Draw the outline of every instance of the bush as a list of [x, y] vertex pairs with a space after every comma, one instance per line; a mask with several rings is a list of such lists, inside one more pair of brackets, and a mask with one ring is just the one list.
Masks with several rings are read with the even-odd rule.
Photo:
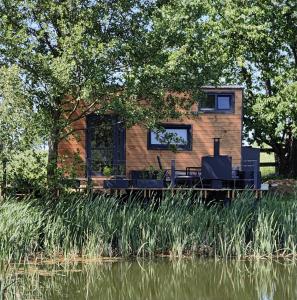
[[8, 173], [7, 171], [8, 179], [8, 185], [12, 187], [14, 190], [18, 190], [43, 189], [46, 183], [46, 173], [47, 155], [46, 151], [38, 151], [29, 150], [22, 152], [15, 155], [8, 161]]

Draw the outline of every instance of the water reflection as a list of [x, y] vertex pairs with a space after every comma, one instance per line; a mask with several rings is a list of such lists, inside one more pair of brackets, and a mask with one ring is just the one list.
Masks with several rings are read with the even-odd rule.
[[232, 299], [248, 300], [252, 299], [269, 300], [297, 299], [297, 268], [295, 264], [286, 262], [273, 262], [269, 261], [251, 262], [200, 260], [184, 260], [172, 262], [166, 259], [160, 259], [151, 261], [142, 260], [138, 261], [98, 262], [86, 263], [59, 264], [42, 266], [29, 266], [26, 270], [18, 269], [2, 277], [2, 287], [7, 286], [2, 295], [8, 299], [115, 299], [145, 299], [150, 300], [161, 299], [201, 299], [206, 300], [223, 299], [234, 300]]

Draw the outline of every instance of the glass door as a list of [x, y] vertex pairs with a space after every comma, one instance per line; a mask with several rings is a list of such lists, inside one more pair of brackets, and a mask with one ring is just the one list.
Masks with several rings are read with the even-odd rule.
[[125, 130], [122, 124], [116, 116], [112, 115], [105, 115], [101, 116], [92, 114], [92, 115], [87, 116], [87, 137], [86, 141], [87, 151], [87, 176], [93, 176], [104, 175], [104, 170], [109, 169], [112, 175], [121, 175], [125, 174]]

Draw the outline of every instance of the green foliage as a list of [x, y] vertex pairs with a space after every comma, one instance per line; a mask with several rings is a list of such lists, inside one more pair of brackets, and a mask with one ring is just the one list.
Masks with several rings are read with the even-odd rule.
[[[0, 69], [0, 189], [4, 190], [6, 185], [16, 181], [16, 179], [10, 178], [16, 175], [11, 174], [13, 166], [9, 164], [16, 158], [16, 156], [40, 141], [37, 133], [39, 124], [36, 121], [36, 114], [32, 104], [27, 97], [27, 93], [25, 89], [24, 84], [20, 78], [20, 68], [13, 66], [6, 67], [2, 66]], [[30, 167], [24, 165], [18, 170], [19, 174], [17, 177], [19, 182], [24, 180], [23, 173], [25, 169], [29, 172]], [[26, 155], [23, 156], [23, 161], [28, 161]], [[36, 170], [30, 170], [34, 172]]]
[[215, 47], [219, 53], [224, 49], [228, 58], [226, 66], [225, 78], [227, 82], [245, 83], [245, 95], [244, 118], [246, 139], [261, 146], [268, 145], [272, 147], [277, 156], [280, 166], [279, 170], [282, 175], [289, 176], [296, 176], [297, 172], [297, 137], [296, 126], [297, 120], [296, 107], [297, 57], [297, 25], [297, 4], [296, 0], [280, 1], [270, 1], [254, 0], [250, 1], [232, 0], [225, 1], [212, 1], [212, 12], [211, 17], [214, 35], [218, 38]]
[[16, 66], [10, 67], [1, 67], [0, 70], [0, 159], [6, 158], [7, 159], [18, 151], [25, 149], [35, 141], [36, 137], [36, 126], [34, 123], [34, 117], [35, 117], [33, 108], [30, 102], [28, 101], [26, 92], [22, 82], [19, 77], [20, 73], [20, 69]]
[[[62, 130], [73, 120], [72, 110], [82, 98], [92, 108], [94, 102], [100, 104], [102, 112], [111, 109], [120, 115], [128, 124], [143, 123], [150, 123], [167, 115], [176, 115], [175, 98], [170, 95], [170, 101], [164, 102], [165, 91], [171, 90], [192, 92], [197, 90], [209, 77], [216, 63], [211, 64], [205, 48], [200, 39], [205, 35], [203, 20], [205, 9], [203, 5], [194, 1], [189, 3], [176, 1], [162, 4], [149, 1], [125, 1], [115, 2], [77, 0], [73, 2], [69, 0], [62, 3], [49, 1], [38, 2], [32, 1], [1, 2], [1, 54], [4, 62], [18, 65], [26, 82], [27, 91], [36, 108], [44, 113], [45, 132], [56, 126], [56, 120]], [[149, 108], [138, 104], [145, 98], [150, 104]], [[69, 118], [61, 118], [64, 111]], [[180, 105], [187, 100], [183, 99]]]
[[56, 180], [58, 181], [62, 179], [63, 179], [63, 177], [75, 178], [80, 176], [80, 174], [84, 174], [86, 171], [86, 164], [82, 159], [81, 155], [79, 151], [76, 151], [70, 155], [64, 154], [66, 155], [60, 155], [59, 158], [58, 163], [59, 161], [59, 166], [56, 171]]
[[14, 155], [8, 163], [8, 183], [14, 190], [29, 189], [27, 188], [36, 189], [44, 189], [46, 184], [46, 173], [47, 155], [46, 151], [38, 150], [33, 151], [31, 150], [27, 150], [25, 151]]
[[[38, 113], [41, 135], [49, 139], [49, 155], [48, 178], [53, 177], [57, 167], [57, 151], [59, 141], [73, 133], [71, 124], [80, 118], [93, 111], [100, 113], [112, 111], [118, 114], [128, 127], [138, 122], [152, 128], [159, 119], [179, 117], [179, 107], [189, 108], [192, 101], [187, 97], [178, 98], [166, 92], [171, 91], [185, 92], [196, 95], [201, 85], [217, 76], [220, 68], [216, 53], [204, 42], [207, 30], [205, 15], [206, 8], [203, 2], [193, 1], [188, 2], [184, 1], [161, 2], [149, 1], [96, 1], [82, 0], [50, 1], [0, 1], [0, 64], [15, 66], [20, 70], [19, 80], [23, 83], [27, 98]], [[145, 98], [147, 105], [142, 105]]]
[[112, 168], [108, 166], [104, 166], [103, 171], [103, 175], [107, 177], [110, 177], [112, 173]]
[[[297, 95], [297, 81], [292, 83], [284, 86], [278, 93], [274, 95], [269, 97], [265, 96], [258, 96], [256, 101], [252, 108], [252, 114], [257, 120], [259, 127], [256, 127], [257, 135], [261, 140], [265, 140], [265, 136], [269, 131], [270, 138], [281, 143], [284, 133], [286, 133], [285, 135], [289, 136], [297, 137], [297, 101], [296, 103]], [[266, 129], [265, 132], [260, 130], [260, 126]]]
[[142, 179], [156, 179], [160, 180], [164, 179], [165, 173], [165, 172], [166, 171], [155, 168], [155, 166], [151, 165], [149, 165], [146, 171], [147, 171], [147, 175], [145, 171], [143, 175], [145, 178]]
[[181, 192], [174, 195], [167, 194], [163, 201], [158, 204], [153, 197], [145, 207], [141, 198], [130, 198], [126, 204], [122, 204], [115, 198], [105, 195], [95, 197], [77, 194], [60, 196], [59, 201], [53, 201], [46, 194], [42, 199], [36, 200], [31, 198], [20, 202], [13, 199], [9, 199], [0, 205], [1, 216], [0, 223], [1, 238], [0, 243], [0, 258], [6, 260], [29, 259], [38, 254], [46, 257], [60, 255], [110, 256], [154, 256], [158, 254], [169, 254], [173, 256], [192, 255], [201, 255], [244, 258], [249, 257], [257, 258], [270, 257], [289, 257], [295, 259], [297, 254], [296, 225], [297, 202], [294, 195], [291, 199], [267, 195], [259, 202], [255, 202], [253, 196], [248, 194], [242, 195], [227, 208], [217, 205], [206, 206], [194, 194]]

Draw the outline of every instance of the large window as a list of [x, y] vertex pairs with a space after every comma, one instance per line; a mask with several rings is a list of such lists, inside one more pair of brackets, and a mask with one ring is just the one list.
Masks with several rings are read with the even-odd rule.
[[100, 176], [104, 174], [105, 167], [111, 169], [112, 174], [119, 175], [123, 174], [125, 171], [125, 131], [117, 116], [113, 115], [99, 115], [91, 114], [87, 116], [87, 134], [86, 138], [87, 162], [87, 176]]
[[199, 102], [199, 110], [204, 112], [229, 113], [234, 111], [234, 103], [233, 98], [234, 100], [234, 95], [230, 94], [216, 94], [208, 93], [210, 94], [206, 94], [204, 98]]
[[162, 124], [159, 130], [154, 131], [150, 130], [148, 133], [148, 149], [183, 150], [191, 150], [191, 125], [175, 124]]

